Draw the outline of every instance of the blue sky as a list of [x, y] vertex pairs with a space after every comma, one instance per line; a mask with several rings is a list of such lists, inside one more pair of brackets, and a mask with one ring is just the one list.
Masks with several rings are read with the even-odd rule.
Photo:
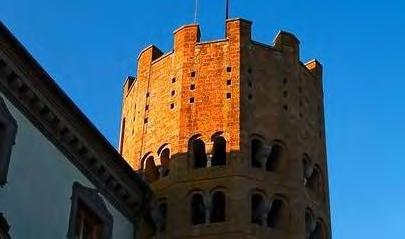
[[[405, 159], [404, 155], [405, 113], [405, 59], [405, 1], [300, 0], [268, 1], [262, 0], [232, 0], [231, 17], [239, 16], [253, 21], [253, 35], [256, 40], [270, 44], [279, 29], [295, 32], [301, 41], [301, 60], [306, 61], [313, 58], [319, 59], [324, 65], [325, 96], [328, 152], [333, 231], [334, 239], [394, 239], [405, 238]], [[124, 78], [135, 73], [137, 55], [142, 48], [152, 43], [166, 51], [171, 50], [173, 29], [193, 21], [193, 0], [164, 1], [140, 0], [69, 0], [1, 0], [0, 18], [112, 143], [117, 145], [121, 102], [121, 91]], [[201, 25], [203, 39], [223, 38], [224, 1], [200, 0], [199, 21]]]

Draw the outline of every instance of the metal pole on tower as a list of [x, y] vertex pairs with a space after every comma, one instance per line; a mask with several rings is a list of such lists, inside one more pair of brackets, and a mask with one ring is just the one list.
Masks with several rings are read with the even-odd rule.
[[227, 21], [229, 18], [230, 4], [229, 0], [226, 0], [226, 8], [225, 12], [226, 10], [225, 17], [225, 37], [227, 37]]
[[194, 19], [194, 23], [198, 23], [197, 22], [198, 13], [197, 15], [198, 12], [198, 0], [195, 0], [195, 6]]
[[230, 3], [229, 0], [226, 0], [226, 16], [225, 17], [227, 21], [229, 18]]

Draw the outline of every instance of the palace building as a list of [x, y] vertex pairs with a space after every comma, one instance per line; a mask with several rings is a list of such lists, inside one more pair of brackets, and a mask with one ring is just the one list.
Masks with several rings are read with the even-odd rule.
[[226, 38], [202, 43], [200, 39], [200, 30], [197, 24], [183, 26], [174, 32], [174, 45], [172, 51], [164, 53], [155, 46], [146, 47], [139, 55], [137, 75], [128, 77], [123, 88], [123, 104], [119, 152], [134, 169], [139, 171], [152, 188], [155, 197], [149, 218], [156, 226], [142, 232], [142, 238], [222, 238], [331, 239], [331, 230], [326, 151], [322, 75], [322, 66], [316, 59], [303, 64], [300, 60], [300, 42], [292, 33], [280, 31], [271, 45], [253, 41], [251, 34], [252, 22], [242, 19], [227, 19], [226, 24]]

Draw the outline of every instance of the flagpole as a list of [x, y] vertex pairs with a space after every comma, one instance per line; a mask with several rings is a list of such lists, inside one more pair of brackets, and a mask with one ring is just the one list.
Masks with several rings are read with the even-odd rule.
[[229, 18], [229, 0], [226, 0], [226, 11], [225, 20], [228, 20]]
[[227, 21], [229, 18], [229, 5], [230, 7], [229, 2], [229, 0], [226, 0], [226, 6], [225, 21], [225, 37], [227, 37]]
[[198, 0], [195, 0], [195, 6], [194, 19], [194, 23], [197, 23], [197, 19], [198, 15], [197, 16], [198, 8]]

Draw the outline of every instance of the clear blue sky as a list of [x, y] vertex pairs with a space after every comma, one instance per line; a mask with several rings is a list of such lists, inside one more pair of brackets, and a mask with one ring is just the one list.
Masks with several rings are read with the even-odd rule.
[[[324, 64], [325, 93], [328, 153], [334, 239], [396, 239], [405, 238], [405, 142], [404, 138], [405, 130], [405, 2], [401, 0], [384, 1], [322, 0], [287, 0], [283, 1], [259, 0], [233, 0], [231, 15], [254, 20], [253, 33], [255, 39], [270, 44], [278, 30], [282, 29], [294, 32], [301, 41], [303, 62], [316, 57]], [[153, 43], [166, 52], [172, 47], [172, 31], [181, 25], [193, 22], [193, 0], [168, 1], [164, 0], [97, 0], [1, 0], [0, 18], [115, 146], [118, 138], [122, 83], [126, 76], [135, 74], [136, 58], [142, 48]], [[201, 6], [199, 16], [204, 39], [221, 38], [223, 34], [224, 1], [200, 0]]]

